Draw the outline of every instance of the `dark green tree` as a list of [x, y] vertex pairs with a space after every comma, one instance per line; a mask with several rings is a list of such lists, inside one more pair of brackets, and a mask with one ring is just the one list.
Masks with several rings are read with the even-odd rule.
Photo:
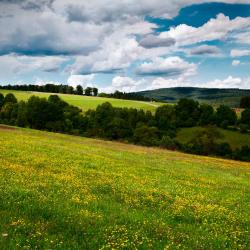
[[85, 89], [85, 95], [87, 96], [91, 96], [92, 94], [92, 88], [88, 87]]
[[246, 124], [248, 127], [249, 129], [250, 127], [250, 108], [247, 108], [249, 109], [245, 109], [241, 114], [241, 118], [240, 121], [242, 124]]
[[81, 85], [77, 85], [76, 88], [76, 94], [79, 95], [83, 95], [83, 87]]
[[12, 93], [9, 93], [5, 96], [4, 100], [4, 104], [9, 103], [17, 103], [17, 99], [16, 98]]
[[4, 103], [4, 96], [1, 92], [0, 95], [0, 110], [3, 105]]
[[250, 108], [250, 96], [245, 96], [247, 97], [242, 97], [240, 103], [240, 108], [245, 108], [243, 109], [247, 108]]
[[234, 110], [233, 110], [229, 107], [224, 105], [220, 105], [216, 112], [216, 121], [217, 125], [221, 127], [226, 128], [229, 126], [235, 125], [237, 121], [237, 116]]
[[93, 91], [93, 95], [96, 96], [98, 95], [98, 89], [94, 87], [92, 90]]

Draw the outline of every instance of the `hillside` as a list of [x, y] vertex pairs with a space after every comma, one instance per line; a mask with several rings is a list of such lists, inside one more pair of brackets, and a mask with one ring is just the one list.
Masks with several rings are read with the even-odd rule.
[[[218, 144], [220, 142], [228, 142], [230, 145], [232, 149], [240, 148], [240, 147], [248, 145], [249, 147], [250, 145], [250, 134], [248, 133], [246, 133], [244, 134], [237, 131], [232, 131], [219, 128], [217, 128], [220, 133], [222, 136], [222, 138], [217, 140]], [[190, 128], [181, 128], [177, 134], [177, 140], [182, 143], [186, 143], [190, 141], [196, 134], [204, 129], [205, 128], [199, 127], [192, 127]]]
[[174, 88], [166, 88], [146, 91], [138, 92], [138, 94], [141, 94], [147, 97], [153, 98], [170, 102], [177, 102], [181, 98], [189, 98], [194, 99], [200, 102], [204, 102], [209, 103], [214, 105], [225, 104], [234, 107], [238, 107], [240, 102], [241, 97], [250, 96], [250, 90], [234, 89], [226, 89], [206, 88], [184, 87], [178, 87]]
[[0, 131], [0, 234], [0, 249], [32, 249], [221, 249], [249, 249], [250, 245], [249, 233], [250, 227], [250, 182], [250, 164], [246, 163], [184, 154], [176, 152], [71, 136], [11, 127], [1, 126]]
[[[152, 111], [153, 111], [159, 106], [163, 104], [156, 102], [153, 103], [140, 101], [126, 100], [117, 99], [111, 98], [96, 97], [82, 96], [77, 95], [61, 94], [56, 94], [58, 95], [65, 101], [72, 105], [79, 107], [85, 111], [89, 109], [95, 109], [98, 105], [103, 103], [105, 102], [109, 102], [115, 107], [123, 107], [141, 109]], [[5, 95], [8, 93], [12, 93], [16, 96], [18, 100], [27, 100], [30, 96], [35, 95], [41, 97], [48, 97], [49, 95], [53, 95], [53, 93], [30, 92], [22, 91], [8, 90], [4, 90], [0, 89], [0, 93], [2, 93]]]

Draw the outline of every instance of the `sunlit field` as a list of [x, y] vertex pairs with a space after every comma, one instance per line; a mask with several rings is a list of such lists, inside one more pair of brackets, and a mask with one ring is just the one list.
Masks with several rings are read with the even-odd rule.
[[0, 249], [250, 249], [250, 164], [246, 163], [184, 154], [170, 151], [78, 137], [10, 127], [0, 126]]
[[[250, 134], [248, 133], [241, 133], [238, 131], [232, 131], [224, 129], [218, 128], [218, 130], [222, 136], [222, 138], [218, 139], [217, 142], [228, 142], [233, 149], [239, 148], [243, 146], [250, 145]], [[201, 127], [193, 127], [189, 128], [181, 128], [177, 134], [177, 139], [179, 142], [186, 143], [192, 139], [200, 130], [201, 132], [203, 128]]]
[[[62, 99], [70, 104], [78, 107], [86, 111], [89, 109], [95, 109], [98, 105], [103, 103], [105, 102], [109, 102], [115, 107], [123, 107], [141, 109], [152, 111], [153, 111], [159, 106], [163, 104], [164, 103], [152, 102], [135, 101], [129, 100], [125, 100], [109, 98], [95, 97], [81, 96], [77, 95], [59, 94], [56, 93], [56, 95], [59, 95]], [[53, 95], [53, 93], [47, 93], [23, 91], [7, 90], [1, 90], [0, 88], [0, 93], [2, 93], [5, 95], [8, 93], [13, 93], [19, 101], [20, 100], [27, 100], [30, 96], [35, 95], [41, 97], [46, 97], [46, 99], [49, 95]]]

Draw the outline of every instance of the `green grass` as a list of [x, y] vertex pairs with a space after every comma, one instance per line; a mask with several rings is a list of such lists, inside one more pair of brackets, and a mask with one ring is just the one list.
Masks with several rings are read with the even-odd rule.
[[[163, 104], [163, 103], [154, 102], [154, 103], [139, 101], [127, 100], [115, 99], [111, 98], [93, 97], [74, 95], [60, 94], [56, 94], [58, 95], [65, 101], [72, 105], [79, 107], [84, 111], [86, 111], [89, 109], [95, 109], [98, 105], [103, 103], [105, 102], [109, 102], [115, 107], [123, 107], [141, 109], [148, 110], [153, 112], [157, 107]], [[52, 95], [52, 93], [30, 92], [23, 91], [5, 90], [1, 90], [0, 88], [0, 93], [2, 93], [5, 95], [8, 93], [13, 93], [19, 101], [20, 100], [27, 100], [30, 96], [35, 95], [41, 97], [46, 97], [46, 98], [50, 95]]]
[[250, 164], [241, 162], [197, 156], [157, 149], [71, 136], [24, 129], [0, 126], [0, 249], [191, 249], [250, 249]]
[[[250, 146], [250, 133], [244, 134], [237, 131], [232, 131], [218, 128], [219, 132], [222, 134], [223, 138], [219, 139], [218, 138], [218, 142], [228, 142], [233, 149], [239, 148], [246, 145]], [[192, 139], [197, 133], [203, 129], [202, 127], [193, 127], [191, 128], [184, 128], [180, 130], [177, 134], [177, 140], [183, 143], [186, 143]]]

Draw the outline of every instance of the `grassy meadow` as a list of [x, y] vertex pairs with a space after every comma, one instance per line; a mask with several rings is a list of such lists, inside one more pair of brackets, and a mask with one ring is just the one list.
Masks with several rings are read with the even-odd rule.
[[164, 150], [71, 136], [19, 128], [0, 126], [0, 249], [250, 249], [250, 164], [241, 162], [190, 155]]
[[[123, 107], [141, 109], [152, 111], [153, 111], [159, 106], [163, 104], [163, 103], [154, 102], [154, 103], [140, 101], [126, 100], [110, 98], [84, 96], [74, 95], [64, 94], [60, 94], [56, 93], [56, 95], [58, 95], [65, 101], [72, 105], [76, 106], [80, 108], [84, 111], [86, 111], [89, 109], [94, 109], [100, 104], [101, 104], [105, 102], [109, 102], [115, 107]], [[37, 92], [25, 91], [5, 90], [1, 90], [0, 88], [0, 93], [2, 93], [5, 95], [8, 93], [13, 93], [19, 101], [22, 100], [27, 100], [30, 96], [35, 95], [41, 97], [46, 97], [46, 99], [49, 95], [53, 95], [53, 93], [47, 93]]]
[[[247, 145], [249, 146], [250, 144], [250, 134], [248, 133], [244, 134], [237, 131], [232, 131], [219, 128], [218, 129], [223, 138], [217, 140], [217, 142], [228, 142], [230, 145], [232, 149], [240, 148], [241, 147]], [[187, 143], [189, 141], [194, 137], [197, 132], [202, 131], [203, 128], [201, 127], [193, 127], [189, 128], [182, 128], [177, 134], [177, 140], [183, 143]]]

